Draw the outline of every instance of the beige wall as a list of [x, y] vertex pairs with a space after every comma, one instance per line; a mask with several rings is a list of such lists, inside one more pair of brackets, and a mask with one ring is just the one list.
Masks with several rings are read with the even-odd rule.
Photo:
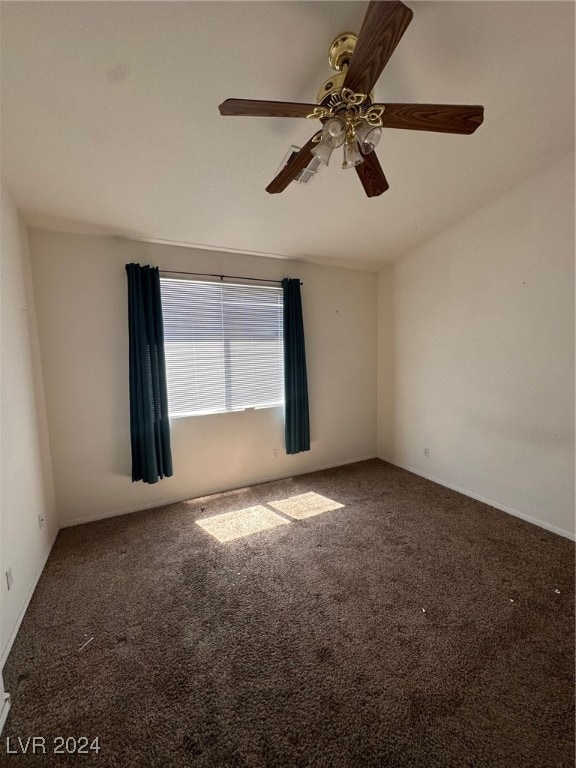
[[[399, 260], [380, 275], [379, 364], [379, 456], [559, 532], [574, 533], [574, 157], [573, 153]], [[424, 446], [429, 448], [429, 458], [423, 455]]]
[[[46, 560], [58, 529], [56, 518], [39, 358], [38, 343], [26, 232], [6, 191], [2, 189], [1, 210], [0, 276], [0, 369], [1, 373], [0, 400], [1, 415], [0, 452], [0, 669], [38, 578]], [[11, 566], [14, 579], [13, 587], [8, 591], [5, 573]], [[43, 528], [39, 526], [38, 516], [44, 517]]]
[[[307, 264], [92, 237], [32, 230], [30, 236], [57, 501], [61, 526], [275, 478], [376, 455], [376, 419], [377, 281], [373, 273], [315, 266]], [[289, 457], [283, 451], [283, 414], [280, 408], [183, 418], [172, 421], [174, 476], [153, 486], [131, 482], [130, 471], [126, 262], [152, 263], [164, 269], [213, 272], [269, 278], [301, 277], [307, 349], [311, 419], [311, 451]], [[279, 458], [273, 459], [272, 448], [279, 448]]]

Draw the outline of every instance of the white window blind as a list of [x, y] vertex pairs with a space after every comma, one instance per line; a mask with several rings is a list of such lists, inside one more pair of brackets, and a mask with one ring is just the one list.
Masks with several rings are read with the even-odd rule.
[[167, 378], [169, 413], [171, 417], [281, 405], [284, 399], [283, 374], [283, 296], [281, 288], [217, 283], [161, 278], [161, 291]]

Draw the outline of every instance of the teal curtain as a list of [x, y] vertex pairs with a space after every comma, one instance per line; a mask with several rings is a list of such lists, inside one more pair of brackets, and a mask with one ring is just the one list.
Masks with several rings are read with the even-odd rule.
[[172, 463], [168, 411], [159, 269], [154, 267], [132, 264], [126, 264], [128, 283], [129, 335], [129, 374], [132, 476], [133, 482], [141, 480], [147, 483], [155, 483], [163, 477], [172, 475]]
[[282, 279], [283, 297], [284, 376], [285, 396], [285, 442], [287, 455], [310, 450], [309, 410], [304, 332], [300, 286], [300, 279]]

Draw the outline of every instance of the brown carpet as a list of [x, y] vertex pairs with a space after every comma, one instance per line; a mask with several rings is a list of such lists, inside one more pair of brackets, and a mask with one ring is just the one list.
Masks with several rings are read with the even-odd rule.
[[[378, 460], [373, 460], [60, 531], [4, 671], [6, 686], [14, 700], [2, 740], [2, 765], [237, 768], [483, 768], [566, 768], [573, 766], [574, 572], [572, 542]], [[310, 492], [325, 496], [344, 507], [299, 520], [280, 513], [289, 523], [222, 544], [193, 521]], [[99, 756], [53, 756], [53, 736], [99, 736]], [[7, 743], [35, 735], [45, 735], [47, 755], [6, 755]]]

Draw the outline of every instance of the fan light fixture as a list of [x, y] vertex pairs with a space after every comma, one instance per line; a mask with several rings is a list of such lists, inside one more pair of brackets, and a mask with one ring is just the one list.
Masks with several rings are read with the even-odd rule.
[[318, 106], [306, 117], [323, 121], [323, 128], [312, 140], [317, 144], [311, 151], [314, 156], [324, 164], [328, 165], [334, 149], [343, 146], [343, 169], [352, 168], [364, 162], [364, 156], [373, 151], [381, 138], [382, 130], [382, 115], [384, 111], [384, 105], [373, 106], [371, 105], [363, 106], [367, 98], [365, 94], [355, 93], [347, 88], [342, 88], [339, 101], [332, 106]]

